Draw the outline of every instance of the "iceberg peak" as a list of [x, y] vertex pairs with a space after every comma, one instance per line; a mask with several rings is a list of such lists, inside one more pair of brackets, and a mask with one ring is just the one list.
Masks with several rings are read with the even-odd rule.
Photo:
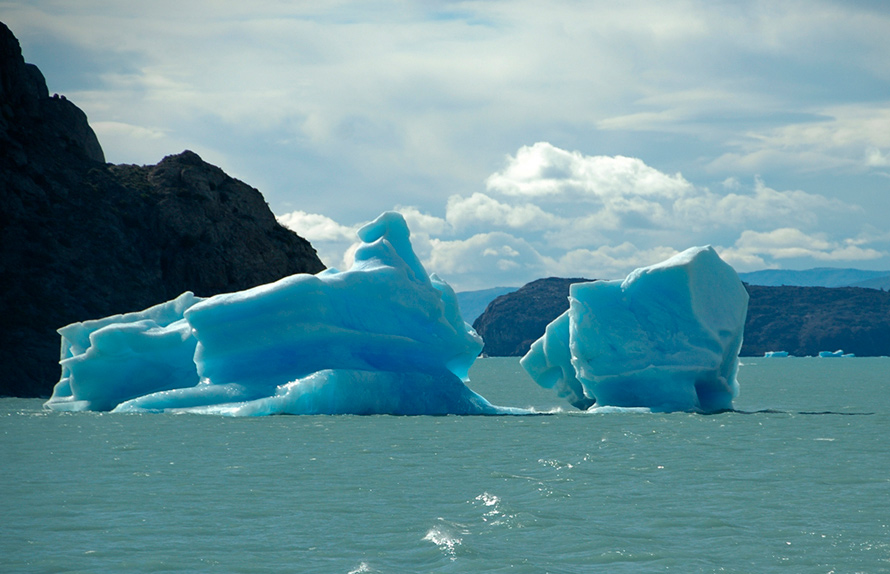
[[356, 251], [354, 257], [355, 263], [364, 266], [376, 264], [404, 267], [410, 279], [423, 284], [430, 284], [426, 271], [414, 252], [410, 240], [410, 233], [407, 223], [401, 213], [390, 211], [382, 214], [373, 221], [366, 224], [357, 231], [358, 238], [363, 242]]

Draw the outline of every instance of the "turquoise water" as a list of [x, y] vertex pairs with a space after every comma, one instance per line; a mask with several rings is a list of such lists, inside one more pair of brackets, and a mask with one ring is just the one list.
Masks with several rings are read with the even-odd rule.
[[[746, 359], [740, 373], [739, 412], [714, 415], [623, 413], [582, 413], [568, 409], [537, 417], [277, 417], [238, 419], [193, 415], [142, 415], [44, 412], [37, 400], [0, 399], [0, 572], [300, 572], [339, 573], [376, 572], [619, 572], [890, 572], [890, 359]], [[525, 376], [515, 359], [483, 359], [471, 370], [472, 387], [496, 404], [550, 410], [564, 405]]]

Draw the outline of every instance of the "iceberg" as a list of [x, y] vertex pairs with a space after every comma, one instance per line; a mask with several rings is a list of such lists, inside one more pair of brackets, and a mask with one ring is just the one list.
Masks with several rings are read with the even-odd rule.
[[534, 343], [520, 362], [529, 375], [542, 387], [555, 389], [558, 394], [580, 409], [595, 407], [647, 408], [653, 411], [717, 412], [732, 409], [732, 401], [738, 394], [737, 374], [748, 301], [747, 291], [733, 268], [722, 260], [711, 246], [691, 248], [661, 263], [635, 270], [622, 281], [597, 281], [571, 285], [569, 309], [548, 325], [544, 335]]
[[855, 353], [844, 353], [844, 351], [839, 349], [835, 351], [820, 351], [817, 357], [824, 358], [850, 358], [855, 357]]
[[764, 353], [764, 358], [784, 358], [789, 357], [789, 353], [786, 351], [768, 351]]
[[316, 275], [300, 274], [240, 292], [224, 294], [202, 299], [188, 292], [174, 300], [142, 311], [62, 327], [61, 377], [45, 407], [54, 410], [111, 410], [117, 412], [187, 412], [241, 416], [281, 414], [525, 414], [524, 410], [495, 406], [467, 387], [469, 369], [482, 348], [482, 340], [461, 317], [454, 290], [434, 274], [427, 274], [412, 248], [407, 225], [399, 213], [387, 212], [357, 231], [361, 243], [355, 251], [353, 267], [343, 273], [332, 268]]

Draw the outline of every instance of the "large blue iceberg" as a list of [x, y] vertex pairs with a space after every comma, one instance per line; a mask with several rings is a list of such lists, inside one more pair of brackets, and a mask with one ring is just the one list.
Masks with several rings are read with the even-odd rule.
[[659, 264], [635, 270], [624, 281], [598, 281], [571, 285], [570, 308], [547, 326], [545, 333], [521, 360], [521, 364], [536, 382], [546, 388], [553, 388], [577, 408], [604, 407], [644, 407], [656, 411], [716, 412], [731, 409], [739, 388], [736, 378], [747, 310], [748, 294], [735, 271], [710, 246], [691, 248]]
[[193, 412], [239, 416], [281, 414], [505, 414], [525, 411], [494, 406], [466, 386], [469, 369], [482, 348], [482, 340], [461, 317], [454, 292], [445, 282], [427, 273], [412, 250], [407, 226], [401, 214], [388, 212], [358, 231], [361, 242], [349, 271], [327, 270], [316, 275], [300, 274], [249, 290], [202, 299], [190, 293], [143, 311], [70, 325], [60, 329], [62, 376], [46, 406], [54, 410], [113, 410], [119, 412]]

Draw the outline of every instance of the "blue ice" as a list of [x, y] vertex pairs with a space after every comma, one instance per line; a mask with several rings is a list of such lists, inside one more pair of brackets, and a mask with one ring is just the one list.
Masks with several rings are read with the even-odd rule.
[[831, 358], [842, 357], [846, 358], [855, 357], [854, 353], [845, 354], [843, 350], [837, 350], [835, 351], [820, 351], [818, 355], [821, 358]]
[[711, 246], [691, 248], [661, 263], [635, 270], [622, 281], [603, 281], [575, 284], [570, 287], [570, 308], [547, 327], [545, 333], [521, 360], [521, 364], [536, 382], [546, 388], [552, 388], [577, 408], [604, 407], [646, 408], [656, 411], [681, 411], [714, 412], [730, 409], [739, 389], [736, 377], [748, 302], [748, 294], [733, 268], [724, 262]]
[[482, 340], [461, 317], [453, 289], [435, 275], [428, 274], [413, 251], [404, 217], [389, 211], [357, 231], [360, 241], [349, 271], [328, 270], [315, 275], [299, 274], [248, 290], [201, 299], [189, 293], [144, 311], [62, 327], [62, 376], [46, 406], [54, 410], [113, 410], [119, 412], [192, 412], [240, 416], [282, 414], [520, 414], [528, 411], [495, 406], [467, 387], [469, 369], [483, 346]]

